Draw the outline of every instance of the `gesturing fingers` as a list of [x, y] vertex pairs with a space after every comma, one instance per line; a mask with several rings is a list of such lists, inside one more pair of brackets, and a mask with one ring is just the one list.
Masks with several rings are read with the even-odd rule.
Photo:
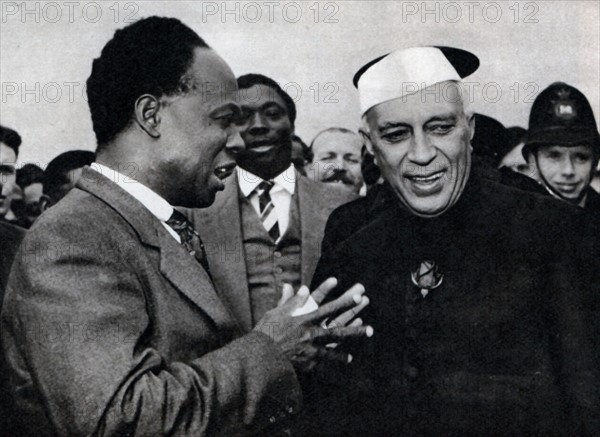
[[[363, 286], [360, 284], [356, 284], [346, 291], [343, 295], [336, 299], [323, 305], [317, 310], [307, 315], [310, 321], [317, 321], [331, 316], [335, 316], [342, 312], [352, 309], [353, 307], [362, 305], [362, 295], [365, 291]], [[350, 315], [347, 315], [343, 318], [347, 318]], [[355, 316], [352, 316], [349, 320]]]
[[337, 286], [337, 279], [332, 277], [326, 280], [313, 291], [311, 295], [315, 301], [319, 304], [323, 301], [330, 291]]
[[367, 296], [362, 296], [359, 304], [347, 310], [338, 316], [332, 321], [327, 325], [336, 326], [345, 326], [353, 319], [368, 305], [370, 301]]
[[314, 342], [318, 344], [324, 344], [336, 342], [340, 342], [345, 339], [349, 338], [368, 337], [372, 337], [374, 333], [372, 326], [362, 326], [362, 324], [355, 324], [354, 326], [326, 328], [316, 328], [313, 334]]

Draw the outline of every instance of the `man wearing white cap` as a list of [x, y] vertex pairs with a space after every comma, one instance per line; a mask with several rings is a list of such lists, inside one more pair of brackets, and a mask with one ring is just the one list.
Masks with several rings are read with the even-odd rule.
[[321, 259], [313, 280], [318, 283], [330, 275], [339, 278], [340, 288], [358, 281], [364, 285], [372, 303], [361, 316], [378, 332], [371, 343], [360, 341], [340, 347], [361, 350], [351, 369], [325, 369], [314, 388], [321, 405], [309, 414], [311, 424], [330, 435], [428, 435], [448, 436], [517, 435], [597, 435], [598, 376], [589, 345], [592, 335], [585, 327], [580, 302], [589, 297], [586, 266], [575, 253], [578, 239], [570, 233], [579, 217], [564, 205], [476, 177], [471, 171], [471, 146], [474, 124], [462, 79], [475, 71], [480, 61], [470, 52], [446, 47], [420, 47], [397, 51], [366, 64], [353, 79], [359, 91], [364, 126], [361, 132], [397, 200], [337, 245], [328, 236], [340, 237], [337, 223], [347, 221], [352, 214], [352, 203], [330, 215], [323, 246], [331, 249]]

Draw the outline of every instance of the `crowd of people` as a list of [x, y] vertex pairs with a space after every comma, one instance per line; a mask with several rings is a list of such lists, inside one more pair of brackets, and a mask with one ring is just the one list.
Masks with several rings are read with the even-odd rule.
[[[506, 127], [492, 117], [472, 112], [462, 80], [478, 70], [480, 60], [471, 52], [447, 47], [404, 48], [367, 63], [354, 76], [363, 116], [360, 129], [326, 126], [308, 144], [295, 134], [296, 105], [275, 79], [258, 73], [235, 77], [227, 63], [192, 30], [176, 19], [149, 17], [117, 31], [94, 62], [86, 89], [97, 145], [95, 153], [75, 149], [59, 155], [43, 169], [34, 164], [16, 165], [22, 140], [16, 131], [0, 126], [2, 345], [0, 428], [8, 435], [231, 435], [362, 436], [598, 435], [600, 428], [598, 329], [597, 221], [600, 196], [594, 189], [600, 155], [600, 135], [589, 101], [576, 87], [555, 81], [535, 98], [527, 127]], [[203, 92], [205, 82], [243, 91], [229, 95]], [[440, 86], [456, 98], [434, 98]], [[135, 174], [124, 174], [122, 163], [135, 163]], [[408, 93], [404, 83], [422, 85]]]

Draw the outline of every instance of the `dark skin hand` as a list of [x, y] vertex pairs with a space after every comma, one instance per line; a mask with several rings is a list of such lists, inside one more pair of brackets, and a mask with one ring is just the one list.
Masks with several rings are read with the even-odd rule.
[[[369, 303], [368, 297], [362, 295], [365, 291], [362, 285], [356, 284], [338, 298], [309, 313], [295, 317], [291, 315], [296, 309], [302, 307], [311, 296], [317, 304], [321, 303], [332, 289], [337, 285], [337, 279], [329, 278], [318, 287], [311, 295], [308, 288], [304, 286], [299, 289], [297, 294], [293, 296], [293, 291], [289, 285], [284, 286], [283, 294], [278, 306], [267, 312], [263, 318], [254, 329], [267, 335], [280, 347], [285, 357], [291, 361], [297, 371], [308, 372], [314, 368], [320, 361], [327, 360], [341, 361], [348, 363], [353, 359], [349, 354], [335, 350], [330, 344], [340, 342], [345, 339], [365, 336], [370, 338], [373, 334], [373, 328], [369, 326], [363, 326], [362, 320], [356, 317]], [[327, 327], [319, 325], [325, 320]]]

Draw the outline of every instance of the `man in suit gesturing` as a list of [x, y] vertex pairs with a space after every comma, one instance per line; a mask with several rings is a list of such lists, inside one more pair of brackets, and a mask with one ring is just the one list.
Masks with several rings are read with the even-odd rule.
[[345, 188], [311, 181], [299, 173], [292, 164], [292, 138], [296, 116], [295, 101], [273, 80], [260, 74], [248, 74], [238, 78], [238, 99], [242, 112], [238, 125], [246, 147], [236, 152], [237, 171], [225, 182], [224, 192], [218, 195], [211, 208], [194, 210], [193, 217], [194, 225], [203, 231], [203, 237], [216, 289], [227, 302], [240, 323], [248, 331], [260, 320], [265, 313], [276, 305], [281, 295], [282, 283], [290, 283], [295, 290], [302, 284], [310, 283], [320, 255], [320, 247], [327, 218], [336, 207], [355, 198], [354, 194]]
[[[86, 87], [97, 141], [97, 162], [85, 169], [75, 189], [39, 219], [25, 238], [11, 276], [2, 313], [2, 339], [16, 401], [27, 420], [25, 435], [139, 435], [246, 435], [279, 425], [300, 408], [301, 394], [296, 372], [313, 367], [317, 358], [346, 359], [343, 355], [319, 345], [346, 337], [364, 335], [372, 330], [357, 323], [331, 332], [312, 324], [341, 313], [336, 321], [344, 325], [361, 299], [362, 287], [352, 287], [345, 297], [302, 316], [291, 316], [309, 299], [308, 288], [292, 297], [288, 287], [281, 305], [266, 314], [254, 331], [242, 336], [237, 323], [215, 292], [203, 256], [202, 245], [195, 232], [172, 206], [199, 207], [209, 205], [223, 185], [215, 170], [231, 166], [230, 152], [244, 147], [233, 123], [240, 111], [235, 102], [236, 81], [228, 65], [193, 31], [175, 19], [149, 17], [116, 32], [95, 61]], [[319, 303], [337, 281], [328, 279], [311, 297]]]

